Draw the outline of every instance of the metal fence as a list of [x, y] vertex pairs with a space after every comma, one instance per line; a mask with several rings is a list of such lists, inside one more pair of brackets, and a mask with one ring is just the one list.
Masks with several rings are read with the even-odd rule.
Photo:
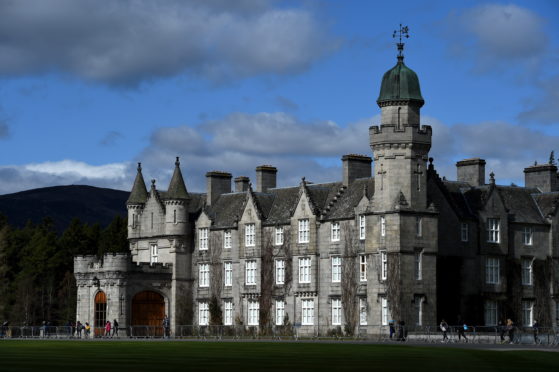
[[342, 326], [322, 325], [311, 326], [298, 325], [274, 326], [265, 328], [256, 326], [233, 325], [229, 326], [212, 326], [178, 325], [175, 332], [168, 332], [161, 326], [131, 326], [112, 330], [108, 333], [102, 328], [93, 328], [88, 332], [84, 329], [79, 330], [69, 326], [0, 326], [0, 339], [12, 338], [45, 339], [94, 339], [123, 338], [221, 340], [249, 340], [253, 339], [274, 340], [344, 340], [382, 342], [449, 343], [467, 342], [481, 344], [493, 344], [508, 343], [528, 345], [538, 344], [559, 347], [559, 327], [549, 328], [515, 327], [511, 329], [489, 326], [471, 326], [466, 330], [461, 326], [449, 326], [445, 336], [439, 327], [431, 326], [394, 326], [380, 325], [357, 326], [351, 333]]

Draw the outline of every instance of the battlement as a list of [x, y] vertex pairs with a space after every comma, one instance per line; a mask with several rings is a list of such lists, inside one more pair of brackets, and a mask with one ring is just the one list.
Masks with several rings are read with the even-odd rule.
[[428, 125], [419, 126], [419, 124], [413, 125], [404, 125], [400, 127], [394, 124], [383, 124], [379, 126], [372, 126], [369, 128], [370, 142], [371, 146], [379, 144], [404, 143], [416, 143], [431, 144], [432, 131], [432, 127]]
[[98, 272], [113, 271], [127, 271], [131, 263], [131, 256], [127, 253], [107, 253], [101, 259], [94, 255], [79, 255], [74, 257], [74, 272], [77, 273]]

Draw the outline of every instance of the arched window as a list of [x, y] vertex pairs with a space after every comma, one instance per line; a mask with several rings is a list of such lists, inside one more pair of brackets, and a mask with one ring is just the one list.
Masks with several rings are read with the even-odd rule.
[[107, 318], [107, 300], [106, 295], [103, 291], [99, 291], [95, 297], [95, 314], [94, 312], [95, 317], [94, 322], [95, 334], [99, 333], [102, 336], [103, 332]]

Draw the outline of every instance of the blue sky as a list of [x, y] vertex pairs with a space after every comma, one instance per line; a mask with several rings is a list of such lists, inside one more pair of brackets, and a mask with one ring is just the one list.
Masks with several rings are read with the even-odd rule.
[[379, 110], [376, 104], [382, 75], [396, 63], [396, 51], [392, 33], [401, 23], [410, 27], [410, 38], [406, 40], [405, 63], [419, 75], [423, 97], [422, 123], [434, 126], [432, 154], [438, 173], [454, 180], [456, 159], [481, 157], [487, 160], [487, 173], [494, 170], [498, 184], [523, 183], [523, 167], [548, 161], [550, 151], [559, 149], [559, 27], [553, 22], [559, 13], [558, 1], [412, 1], [382, 2], [350, 0], [346, 1], [112, 1], [76, 1], [66, 0], [18, 1], [0, 0], [0, 194], [53, 185], [84, 184], [124, 189], [131, 187], [137, 161], [142, 162], [146, 179], [157, 178], [160, 189], [166, 189], [174, 164], [174, 157], [179, 155], [189, 191], [204, 191], [206, 171], [221, 170], [254, 178], [254, 167], [263, 164], [277, 165], [280, 186], [297, 184], [302, 175], [315, 183], [341, 179], [340, 158], [345, 153], [372, 154], [368, 144], [368, 126], [379, 123]]

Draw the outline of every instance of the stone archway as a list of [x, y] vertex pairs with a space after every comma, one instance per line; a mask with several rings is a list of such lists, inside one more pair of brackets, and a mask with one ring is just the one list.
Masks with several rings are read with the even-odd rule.
[[163, 336], [163, 330], [162, 325], [165, 314], [165, 301], [162, 295], [153, 291], [142, 291], [135, 295], [132, 300], [131, 324], [133, 327], [133, 334], [140, 336]]

